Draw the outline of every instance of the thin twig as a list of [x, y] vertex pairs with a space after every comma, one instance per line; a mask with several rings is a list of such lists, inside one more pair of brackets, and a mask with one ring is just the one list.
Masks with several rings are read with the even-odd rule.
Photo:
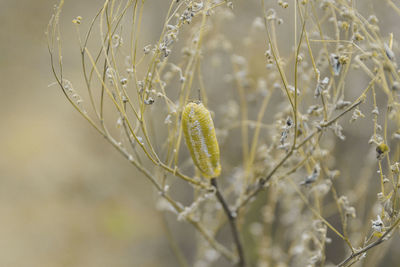
[[224, 198], [218, 188], [216, 178], [212, 178], [211, 181], [211, 185], [215, 187], [216, 192], [216, 196], [218, 200], [222, 206], [228, 218], [233, 237], [237, 250], [239, 258], [237, 265], [239, 267], [245, 267], [246, 265], [243, 249], [240, 239], [237, 227], [236, 220], [236, 214], [233, 213], [230, 209]]
[[387, 240], [386, 236], [387, 236], [399, 225], [400, 221], [400, 216], [389, 229], [378, 239], [372, 243], [366, 246], [360, 250], [355, 253], [353, 253], [347, 258], [337, 265], [337, 267], [341, 267], [346, 266], [347, 263], [353, 259], [363, 254], [374, 247], [382, 243]]
[[312, 132], [300, 143], [286, 154], [264, 178], [260, 178], [255, 186], [255, 189], [246, 196], [243, 201], [238, 204], [236, 208], [236, 213], [242, 207], [244, 206], [254, 197], [261, 191], [262, 191], [265, 185], [273, 176], [278, 169], [288, 160], [295, 150], [297, 150], [314, 137], [317, 133], [321, 132], [324, 128], [328, 127], [344, 115], [362, 103], [364, 99], [360, 98], [345, 110], [332, 119], [327, 122], [321, 124]]

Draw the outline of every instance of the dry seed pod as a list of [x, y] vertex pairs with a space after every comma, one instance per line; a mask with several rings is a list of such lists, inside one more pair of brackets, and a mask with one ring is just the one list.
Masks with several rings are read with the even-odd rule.
[[219, 146], [216, 137], [214, 125], [211, 116], [210, 112], [206, 109], [202, 103], [197, 104], [192, 102], [186, 105], [183, 111], [182, 118], [182, 125], [186, 143], [188, 147], [193, 161], [204, 177], [209, 178], [214, 178], [219, 176], [221, 171]]

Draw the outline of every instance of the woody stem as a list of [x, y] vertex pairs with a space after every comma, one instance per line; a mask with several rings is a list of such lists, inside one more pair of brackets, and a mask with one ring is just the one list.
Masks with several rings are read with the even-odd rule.
[[236, 214], [233, 213], [230, 209], [224, 198], [218, 188], [216, 178], [212, 178], [211, 181], [211, 185], [215, 187], [216, 191], [216, 196], [218, 200], [222, 206], [225, 213], [228, 219], [231, 230], [236, 248], [238, 253], [239, 259], [238, 263], [237, 264], [238, 267], [244, 267], [246, 266], [244, 254], [242, 245], [237, 227], [236, 220]]

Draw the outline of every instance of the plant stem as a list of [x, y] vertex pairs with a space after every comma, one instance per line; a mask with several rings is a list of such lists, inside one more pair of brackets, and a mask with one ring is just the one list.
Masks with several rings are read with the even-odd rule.
[[236, 214], [233, 214], [221, 193], [217, 185], [217, 181], [216, 178], [212, 178], [211, 181], [211, 185], [215, 187], [216, 192], [216, 196], [218, 200], [221, 204], [227, 216], [230, 226], [233, 237], [237, 250], [239, 258], [239, 260], [237, 264], [238, 267], [245, 267], [246, 265], [243, 249], [242, 244], [240, 240], [239, 233], [237, 228], [236, 219]]
[[362, 97], [356, 101], [349, 107], [335, 117], [328, 121], [320, 124], [318, 128], [313, 131], [301, 142], [295, 146], [292, 146], [290, 150], [287, 153], [277, 164], [266, 176], [259, 179], [255, 186], [255, 189], [249, 193], [245, 197], [242, 201], [238, 203], [236, 208], [236, 212], [238, 212], [240, 208], [244, 206], [254, 197], [260, 192], [264, 189], [264, 185], [270, 180], [278, 169], [292, 156], [293, 152], [301, 147], [306, 143], [311, 140], [312, 137], [319, 133], [325, 128], [329, 127], [331, 125], [344, 115], [355, 108], [363, 102]]
[[389, 237], [387, 237], [400, 223], [400, 218], [398, 218], [388, 230], [378, 239], [372, 243], [366, 246], [355, 253], [353, 253], [347, 258], [337, 265], [339, 267], [347, 266], [347, 262], [348, 263], [352, 260], [360, 256], [365, 253], [369, 250], [378, 245], [384, 242]]

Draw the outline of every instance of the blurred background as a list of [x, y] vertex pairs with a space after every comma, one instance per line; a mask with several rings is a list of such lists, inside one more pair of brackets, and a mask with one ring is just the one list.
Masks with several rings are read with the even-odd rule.
[[[28, 0], [16, 1], [0, 0], [0, 80], [0, 266], [167, 266], [160, 262], [172, 262], [160, 216], [156, 211], [150, 185], [136, 173], [133, 167], [126, 161], [85, 122], [71, 107], [58, 87], [54, 85], [46, 43], [45, 31], [57, 0]], [[103, 2], [98, 0], [83, 1], [67, 0], [62, 19], [66, 50], [70, 49], [75, 54], [79, 53], [75, 31], [71, 20], [79, 14], [89, 19]], [[80, 68], [74, 73], [69, 72], [68, 76], [80, 76]]]
[[[177, 266], [176, 258], [172, 254], [168, 240], [169, 234], [163, 217], [155, 208], [154, 193], [150, 184], [139, 175], [132, 166], [74, 111], [54, 82], [50, 67], [45, 35], [46, 27], [57, 1], [51, 0], [0, 0], [0, 177], [0, 266]], [[79, 53], [75, 30], [71, 22], [78, 15], [91, 19], [104, 0], [66, 0], [61, 21], [65, 50], [73, 52], [75, 57]], [[151, 39], [159, 35], [164, 5], [168, 1], [148, 1], [144, 17]], [[361, 132], [360, 128], [354, 127], [346, 133], [348, 140], [335, 150], [339, 156], [348, 143], [366, 143], [370, 135]], [[396, 30], [398, 18], [394, 13], [388, 14], [387, 7], [374, 10], [379, 18], [386, 16], [383, 29], [385, 35]], [[362, 162], [352, 163], [340, 157], [337, 163], [348, 177], [357, 171]], [[258, 12], [258, 5], [248, 5], [238, 2], [237, 7], [245, 11], [240, 19], [250, 24], [254, 17], [246, 18], [247, 12]], [[191, 228], [185, 223], [174, 225], [179, 242], [183, 243]], [[360, 150], [353, 150], [346, 156], [354, 158], [368, 151], [360, 146]], [[79, 68], [67, 74], [72, 78], [81, 76]], [[387, 261], [393, 265], [395, 261], [389, 249]], [[232, 32], [246, 29], [232, 25]], [[371, 10], [372, 6], [367, 5], [360, 10]], [[66, 65], [70, 63], [67, 52], [65, 56]]]

